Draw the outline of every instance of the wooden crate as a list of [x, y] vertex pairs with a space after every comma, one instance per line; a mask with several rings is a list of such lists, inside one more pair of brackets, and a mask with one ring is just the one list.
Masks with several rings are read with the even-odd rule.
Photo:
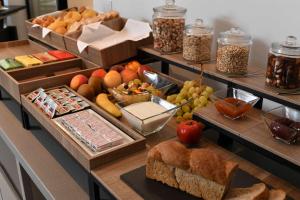
[[[66, 49], [71, 52], [82, 57], [91, 61], [92, 62], [102, 66], [102, 67], [107, 68], [115, 64], [119, 63], [137, 55], [137, 48], [150, 44], [154, 41], [153, 40], [152, 36], [137, 42], [133, 41], [126, 41], [120, 44], [118, 44], [108, 48], [100, 50], [93, 46], [89, 46], [81, 53], [79, 53], [77, 45], [77, 39], [80, 35], [82, 31], [80, 31], [64, 36], [65, 39]], [[103, 23], [107, 26], [115, 30], [122, 30], [127, 20], [122, 18], [116, 18], [118, 19], [111, 20]]]
[[[21, 99], [23, 107], [59, 142], [87, 171], [89, 171], [105, 163], [109, 162], [113, 160], [141, 150], [145, 148], [145, 138], [122, 123], [116, 119], [113, 119], [113, 117], [108, 115], [103, 115], [102, 111], [98, 109], [95, 109], [95, 105], [91, 105], [92, 110], [93, 110], [105, 119], [122, 131], [131, 138], [133, 139], [133, 141], [104, 152], [102, 154], [101, 152], [94, 156], [91, 155], [82, 148], [82, 145], [78, 143], [74, 140], [65, 132], [52, 120], [47, 117], [43, 112], [30, 101], [26, 97], [26, 95], [22, 95]], [[67, 85], [68, 83], [66, 80], [65, 82]]]
[[[27, 68], [22, 68], [6, 71], [0, 68], [0, 84], [17, 102], [21, 103], [20, 95], [31, 91], [40, 87], [51, 87], [63, 84], [67, 81], [71, 80], [73, 76], [80, 73], [89, 75], [90, 72], [95, 70], [98, 66], [88, 61], [85, 61], [78, 58], [74, 58], [69, 60], [54, 62]], [[49, 50], [33, 42], [28, 40], [18, 41], [0, 43], [0, 58], [12, 58], [18, 55], [23, 55], [42, 52], [48, 51]]]
[[40, 26], [36, 27], [32, 27], [34, 24], [32, 22], [33, 19], [28, 19], [30, 20], [25, 20], [25, 24], [27, 31], [28, 35], [32, 37], [58, 49], [66, 49], [64, 38], [64, 35], [56, 33], [57, 32], [52, 31], [47, 35], [43, 38], [42, 35], [42, 31], [43, 27]]

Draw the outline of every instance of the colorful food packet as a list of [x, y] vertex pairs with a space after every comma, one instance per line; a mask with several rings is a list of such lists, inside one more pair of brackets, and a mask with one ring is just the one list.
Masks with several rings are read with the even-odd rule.
[[44, 92], [44, 89], [40, 88], [36, 90], [35, 90], [29, 94], [27, 96], [28, 99], [32, 102], [39, 96], [41, 92]]
[[53, 51], [48, 51], [49, 54], [53, 56], [59, 60], [65, 60], [75, 58], [77, 57], [72, 54], [68, 52], [59, 50], [51, 50]]

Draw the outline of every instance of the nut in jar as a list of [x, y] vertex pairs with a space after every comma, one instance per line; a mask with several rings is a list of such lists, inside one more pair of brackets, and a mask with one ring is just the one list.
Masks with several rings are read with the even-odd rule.
[[183, 37], [183, 56], [186, 60], [194, 62], [199, 62], [206, 61], [210, 60], [211, 54], [211, 49], [213, 36], [213, 32], [211, 28], [205, 27], [203, 24], [203, 20], [201, 19], [196, 19], [194, 24], [190, 25], [187, 26]]
[[267, 70], [266, 75], [266, 85], [276, 88], [283, 89], [296, 89], [300, 88], [300, 44], [297, 44], [297, 38], [293, 36], [288, 36], [285, 42], [281, 43], [273, 43], [269, 53]]
[[185, 24], [185, 20], [184, 16], [186, 12], [186, 9], [175, 5], [175, 0], [166, 0], [166, 5], [154, 8], [153, 23], [154, 48], [162, 53], [166, 54], [173, 53], [177, 53], [182, 52], [183, 42], [183, 33]]
[[223, 73], [230, 74], [246, 74], [247, 72], [250, 50], [252, 43], [251, 36], [247, 35], [238, 28], [232, 28], [231, 30], [224, 32], [220, 33], [220, 38], [218, 38], [217, 62], [216, 67], [217, 70]]

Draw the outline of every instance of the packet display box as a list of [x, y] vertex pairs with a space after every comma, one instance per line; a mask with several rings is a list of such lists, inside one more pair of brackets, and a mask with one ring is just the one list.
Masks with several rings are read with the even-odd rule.
[[[77, 38], [81, 35], [81, 31], [78, 31], [64, 36], [65, 38], [66, 49], [71, 52], [92, 62], [102, 66], [102, 67], [107, 68], [113, 65], [124, 61], [137, 55], [137, 49], [142, 46], [148, 45], [153, 43], [153, 38], [151, 34], [149, 37], [139, 41], [127, 41], [101, 50], [96, 48], [91, 45], [86, 48], [83, 52], [79, 53], [77, 45]], [[118, 31], [122, 30], [126, 23], [127, 19], [121, 18], [117, 18], [104, 22], [103, 24], [109, 27], [114, 30]]]
[[[27, 93], [32, 91], [40, 87], [46, 87], [46, 88], [64, 84], [71, 81], [72, 77], [78, 74], [88, 74], [96, 69], [98, 66], [88, 61], [82, 60], [78, 58], [72, 59], [47, 63], [30, 67], [20, 68], [6, 71], [0, 68], [0, 84], [17, 102], [21, 103], [21, 94]], [[19, 55], [26, 55], [48, 51], [48, 49], [30, 40], [18, 40], [20, 41], [4, 42], [0, 43], [0, 59], [9, 58], [13, 58]]]
[[[39, 108], [27, 98], [27, 94], [23, 94], [21, 97], [22, 104], [26, 111], [32, 115], [57, 141], [59, 143], [88, 171], [100, 166], [100, 165], [129, 154], [136, 152], [145, 148], [145, 138], [116, 119], [112, 120], [112, 116], [105, 115], [95, 107], [96, 105], [92, 105], [88, 102], [93, 110], [103, 118], [106, 122], [122, 132], [128, 137], [132, 139], [125, 143], [115, 147], [107, 149], [102, 152], [98, 152], [92, 153], [86, 148], [80, 140], [64, 131], [55, 121], [51, 119]], [[65, 81], [65, 84], [68, 84], [68, 81]], [[71, 89], [66, 86], [65, 87], [72, 91]]]

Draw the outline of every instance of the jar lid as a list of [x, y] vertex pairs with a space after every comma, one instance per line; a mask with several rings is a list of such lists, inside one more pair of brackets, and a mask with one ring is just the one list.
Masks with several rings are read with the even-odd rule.
[[213, 34], [213, 29], [207, 26], [206, 27], [202, 19], [198, 18], [197, 18], [194, 23], [186, 26], [186, 34], [189, 35], [194, 35], [198, 36], [205, 35], [209, 35]]
[[227, 31], [223, 32], [220, 33], [220, 38], [217, 40], [227, 44], [252, 44], [252, 39], [250, 35], [248, 35], [244, 32], [238, 27], [234, 27]]
[[298, 43], [297, 42], [297, 38], [294, 36], [287, 36], [286, 41], [279, 43], [272, 43], [271, 51], [275, 53], [290, 56], [300, 56], [300, 44]]
[[166, 4], [162, 6], [153, 8], [153, 11], [156, 13], [160, 13], [162, 17], [175, 17], [182, 16], [186, 13], [187, 9], [179, 6], [175, 5], [175, 0], [165, 0]]

